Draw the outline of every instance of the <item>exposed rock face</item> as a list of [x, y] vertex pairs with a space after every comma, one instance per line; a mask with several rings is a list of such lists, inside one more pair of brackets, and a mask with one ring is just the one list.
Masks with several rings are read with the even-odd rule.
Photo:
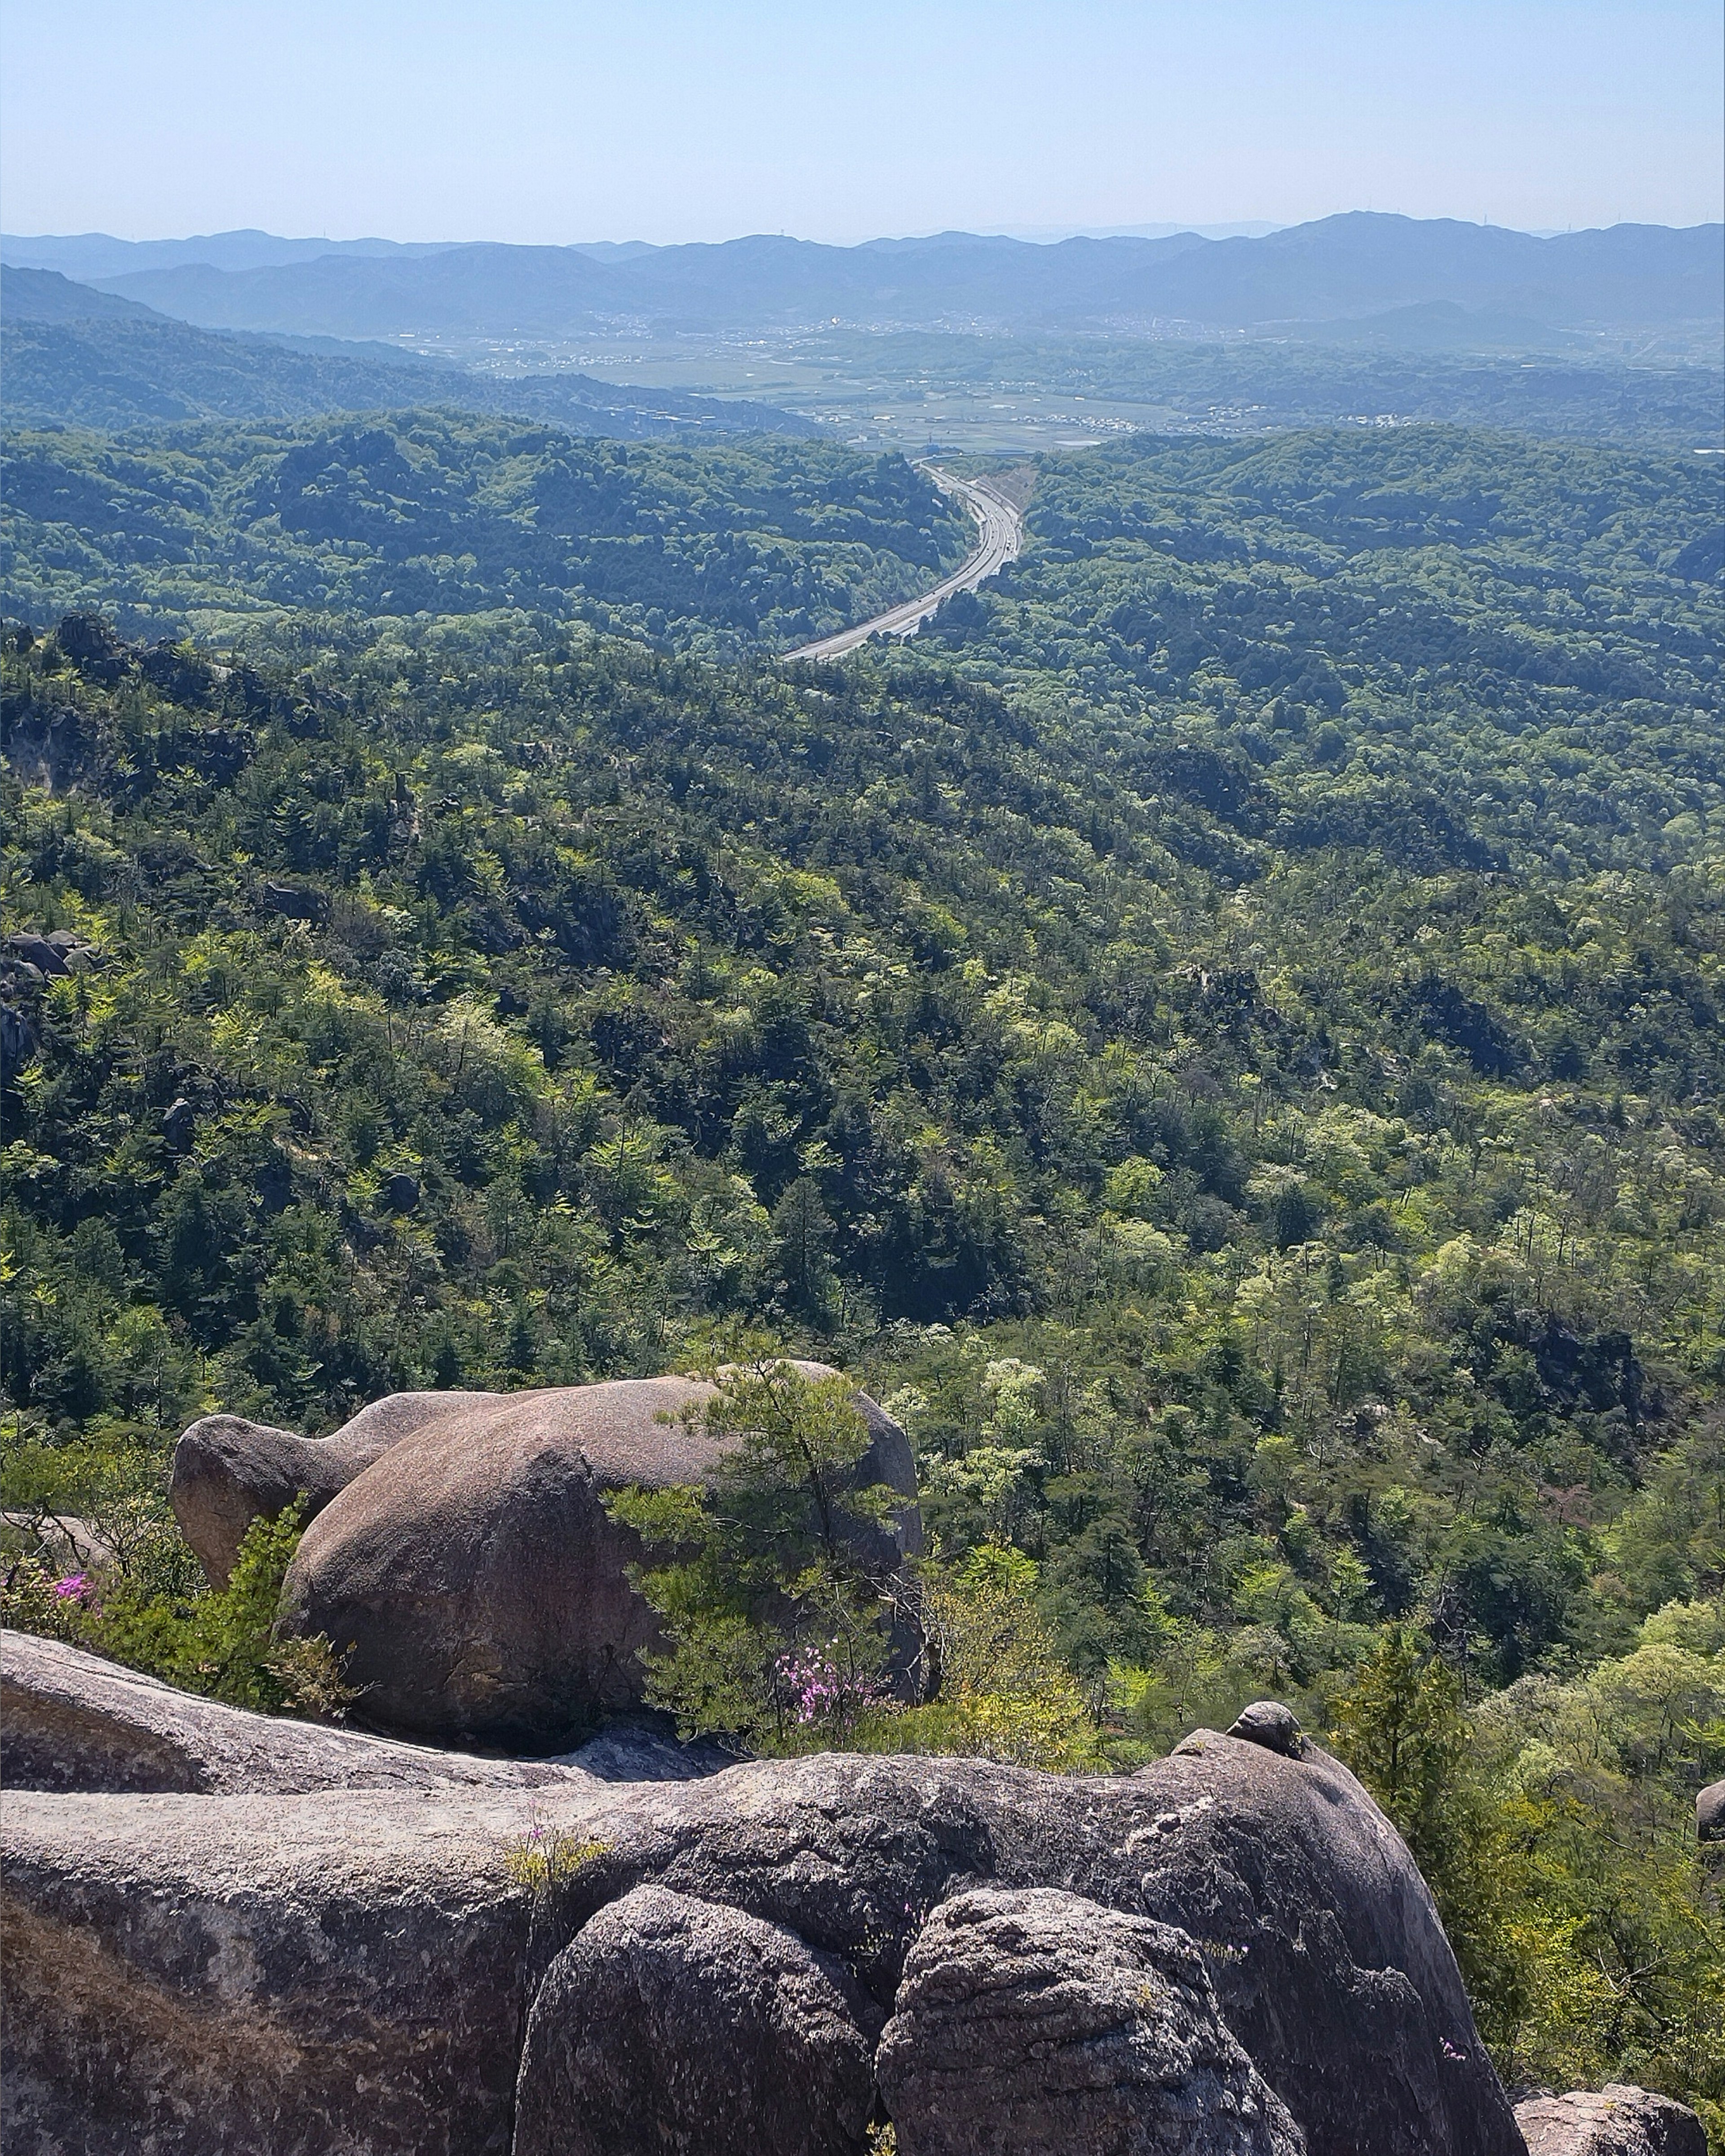
[[311, 1797], [78, 1796], [8, 1793], [3, 1887], [5, 2055], [0, 2081], [0, 2142], [14, 2156], [470, 2156], [507, 2151], [531, 1917], [531, 1894], [508, 1879], [501, 1852], [530, 1825], [531, 1799], [469, 1791], [446, 1798], [337, 1791]]
[[963, 1893], [937, 1909], [910, 1952], [894, 2015], [881, 2036], [876, 2069], [903, 2156], [1304, 2156], [1306, 2141], [1226, 2025], [1202, 1954], [1187, 1933], [1144, 1917], [1123, 1915], [1074, 1895], [1046, 1889]]
[[1692, 2110], [1671, 2099], [1625, 2085], [1612, 2084], [1598, 2092], [1580, 2092], [1529, 2100], [1517, 2107], [1515, 2118], [1525, 2138], [1530, 2156], [1707, 2156], [1707, 2136], [1700, 2118]]
[[857, 2018], [855, 1989], [841, 1967], [818, 1956], [792, 1933], [754, 1917], [645, 1886], [600, 1911], [552, 1964], [534, 2000], [520, 2076], [513, 2156], [860, 2156], [874, 2089], [870, 2044]]
[[1697, 1840], [1703, 1843], [1725, 1841], [1725, 1780], [1720, 1780], [1704, 1788], [1698, 1793], [1696, 1802], [1696, 1820]]
[[[642, 1553], [636, 1536], [612, 1522], [602, 1500], [620, 1486], [697, 1484], [711, 1472], [722, 1448], [704, 1428], [674, 1419], [713, 1389], [690, 1378], [668, 1377], [506, 1394], [398, 1395], [440, 1403], [437, 1415], [393, 1440], [321, 1511], [305, 1536], [285, 1585], [282, 1621], [288, 1630], [328, 1635], [362, 1694], [355, 1717], [390, 1732], [442, 1742], [551, 1752], [578, 1740], [597, 1714], [638, 1700], [643, 1676], [637, 1653], [658, 1639], [655, 1617], [626, 1576]], [[914, 1500], [914, 1470], [904, 1433], [871, 1402], [861, 1399], [873, 1439], [857, 1479], [883, 1481]], [[326, 1444], [347, 1444], [383, 1401]], [[917, 1534], [913, 1502], [907, 1506], [902, 1534], [911, 1547]], [[890, 1563], [898, 1551], [886, 1541], [878, 1554]]]
[[[4, 1711], [4, 1778], [10, 1790], [202, 1794], [293, 1794], [342, 1788], [431, 1792], [459, 1789], [518, 1790], [586, 1780], [582, 1770], [552, 1763], [486, 1759], [237, 1709], [197, 1697], [60, 1642], [9, 1631], [0, 1634], [0, 1709]], [[622, 1752], [613, 1738], [607, 1763]]]
[[1060, 1882], [1117, 1907], [1134, 1906], [1109, 1876], [1121, 1861], [1135, 1862], [1142, 1911], [1185, 1929], [1214, 1953], [1209, 1964], [1228, 2024], [1304, 2130], [1312, 2156], [1484, 2156], [1519, 2150], [1509, 2107], [1475, 2030], [1463, 1986], [1428, 1891], [1395, 1830], [1350, 1773], [1313, 1745], [1295, 1761], [1255, 1744], [1199, 1730], [1131, 1781], [1156, 1789], [1163, 1801], [1122, 1852], [1088, 1881], [1075, 1869]]
[[[1131, 1779], [1069, 1779], [967, 1760], [829, 1757], [745, 1765], [698, 1782], [423, 1794], [340, 1789], [292, 1796], [8, 1796], [6, 2148], [203, 2156], [255, 2148], [277, 2156], [508, 2156], [510, 2097], [539, 1979], [590, 1920], [644, 1885], [744, 1914], [799, 1941], [850, 1996], [859, 2029], [895, 2011], [907, 1958], [932, 1911], [977, 1889], [1042, 1887], [1183, 1932], [1204, 1958], [1226, 2027], [1305, 2135], [1308, 2156], [1525, 2156], [1509, 2107], [1478, 2041], [1452, 1957], [1403, 1844], [1351, 1777], [1315, 1748], [1296, 1761], [1251, 1743], [1207, 1733]], [[536, 1820], [590, 1854], [536, 1897], [511, 1881], [504, 1858]], [[670, 2087], [713, 2035], [708, 2024], [665, 2039], [662, 2079]]]
[[226, 1414], [206, 1417], [187, 1428], [176, 1448], [172, 1481], [172, 1502], [182, 1532], [213, 1587], [225, 1586], [245, 1532], [256, 1517], [275, 1518], [303, 1493], [309, 1517], [318, 1512], [393, 1444], [484, 1401], [494, 1401], [504, 1396], [434, 1393], [393, 1394], [368, 1406], [340, 1430], [322, 1440], [309, 1440], [290, 1432]]

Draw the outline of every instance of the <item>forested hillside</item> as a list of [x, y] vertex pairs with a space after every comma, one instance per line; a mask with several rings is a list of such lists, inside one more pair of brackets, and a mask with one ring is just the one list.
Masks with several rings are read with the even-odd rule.
[[831, 444], [748, 439], [723, 445], [615, 445], [526, 422], [427, 412], [278, 425], [188, 427], [144, 434], [25, 434], [11, 438], [1, 466], [0, 596], [12, 613], [44, 622], [95, 594], [132, 630], [231, 629], [245, 618], [309, 608], [349, 619], [476, 613], [502, 605], [545, 610], [733, 656], [758, 643], [795, 644], [915, 595], [963, 556], [972, 541], [970, 519], [899, 455], [864, 456]]
[[1717, 841], [1720, 581], [1725, 570], [1725, 494], [1717, 462], [1433, 427], [1365, 438], [1324, 432], [1240, 443], [1132, 442], [1047, 465], [1038, 478], [1026, 554], [986, 592], [950, 601], [932, 633], [967, 674], [1051, 711], [1077, 700], [1145, 745], [1171, 727], [1182, 762], [1158, 789], [1213, 812], [1194, 856], [1249, 882], [1286, 850], [1332, 843], [1383, 848], [1406, 869], [1539, 867], [1562, 880], [1579, 866], [1666, 869], [1710, 852]]
[[[1563, 2085], [1617, 2075], [1725, 2104], [1718, 1905], [1683, 1825], [1697, 1782], [1725, 1770], [1725, 1297], [1718, 473], [1713, 462], [1435, 429], [1122, 445], [1041, 470], [1021, 563], [914, 646], [825, 670], [708, 663], [597, 634], [559, 594], [631, 545], [664, 564], [662, 644], [701, 619], [783, 631], [715, 528], [759, 509], [751, 549], [849, 548], [906, 575], [952, 544], [904, 467], [829, 455], [855, 499], [811, 502], [781, 450], [622, 450], [441, 418], [405, 428], [203, 431], [158, 448], [40, 437], [17, 446], [8, 499], [20, 519], [4, 676], [7, 975], [0, 1378], [15, 1406], [9, 1495], [79, 1504], [151, 1472], [185, 1419], [212, 1405], [314, 1430], [396, 1386], [514, 1386], [675, 1368], [751, 1329], [858, 1372], [910, 1429], [943, 1561], [1031, 1599], [1085, 1698], [1100, 1757], [1125, 1765], [1267, 1690], [1369, 1746], [1400, 1715], [1417, 1746], [1398, 1817], [1430, 1872], [1505, 2071]], [[234, 649], [121, 643], [88, 616], [44, 635], [63, 597], [107, 598], [139, 625], [202, 592], [259, 609]]]

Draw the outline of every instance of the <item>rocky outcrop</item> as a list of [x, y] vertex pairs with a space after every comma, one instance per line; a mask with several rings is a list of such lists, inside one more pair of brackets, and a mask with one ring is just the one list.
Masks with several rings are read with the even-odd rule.
[[[60, 1642], [6, 1630], [0, 1637], [0, 1714], [3, 1714], [5, 1782], [10, 1790], [199, 1794], [295, 1794], [344, 1788], [420, 1793], [459, 1789], [518, 1790], [587, 1779], [581, 1768], [547, 1762], [490, 1759], [388, 1740], [349, 1730], [253, 1713], [197, 1697]], [[608, 1768], [619, 1764], [620, 1743], [613, 1737], [603, 1757]]]
[[814, 1953], [792, 1933], [747, 1914], [649, 1886], [637, 1888], [596, 1915], [552, 1963], [535, 1998], [520, 2076], [513, 2156], [860, 2156], [873, 2094], [872, 2049], [858, 2017], [859, 1996], [843, 1966]]
[[893, 2015], [880, 2038], [876, 2071], [902, 2156], [1301, 2156], [1306, 2141], [1226, 2025], [1202, 1953], [1185, 1932], [1052, 1889], [962, 1893], [937, 1908], [910, 1951]]
[[[1313, 2156], [1434, 2156], [1439, 2152], [1518, 2152], [1507, 2103], [1473, 2025], [1464, 1989], [1428, 1890], [1394, 1829], [1348, 1771], [1309, 1742], [1297, 1761], [1254, 1743], [1199, 1730], [1132, 1780], [1158, 1790], [1161, 1805], [1131, 1840], [1142, 1912], [1187, 1929], [1206, 1951], [1226, 2021], [1301, 2128]], [[1116, 1907], [1134, 1906], [1112, 1881], [1113, 1860], [1087, 1878], [1075, 1870], [1061, 1882]], [[1337, 2071], [1338, 2042], [1350, 2063]]]
[[5, 2054], [0, 2081], [0, 2146], [23, 2156], [473, 2156], [507, 2153], [532, 1908], [531, 1890], [509, 1877], [504, 1852], [531, 1829], [532, 1799], [467, 1790], [437, 1796], [341, 1790], [300, 1797], [82, 1796], [8, 1792], [3, 1882]]
[[1700, 2118], [1692, 2109], [1671, 2099], [1626, 2085], [1611, 2084], [1598, 2092], [1581, 2092], [1532, 2099], [1517, 2106], [1515, 2115], [1531, 2156], [1707, 2156], [1707, 2135]]
[[1705, 1787], [1698, 1793], [1696, 1801], [1696, 1827], [1697, 1841], [1701, 1843], [1725, 1842], [1725, 1780], [1720, 1780]]
[[[864, 2032], [927, 1997], [903, 1986], [919, 1937], [943, 1905], [981, 1889], [1044, 1888], [1184, 1934], [1208, 1971], [1224, 2024], [1317, 2156], [1522, 2156], [1522, 2139], [1475, 2030], [1452, 1957], [1404, 1846], [1356, 1782], [1314, 1747], [1297, 1761], [1252, 1743], [1202, 1732], [1167, 1759], [1122, 1779], [1064, 1779], [977, 1761], [839, 1757], [747, 1764], [692, 1784], [581, 1784], [529, 1792], [330, 1790], [304, 1796], [10, 1795], [5, 1810], [8, 2151], [81, 2148], [193, 2156], [245, 2148], [304, 2156], [506, 2156], [521, 2039], [542, 1979], [589, 1924], [644, 1886], [753, 1919], [805, 1948]], [[711, 2024], [677, 2032], [666, 2020], [660, 2086], [711, 2068]], [[530, 1846], [560, 1851], [536, 1887], [509, 1857]], [[720, 1958], [746, 1956], [741, 1933], [727, 1932]]]
[[[710, 1384], [674, 1376], [517, 1394], [398, 1396], [441, 1404], [435, 1417], [397, 1437], [317, 1512], [287, 1574], [281, 1622], [290, 1631], [328, 1637], [361, 1693], [355, 1717], [388, 1732], [444, 1743], [552, 1753], [578, 1741], [599, 1714], [638, 1701], [644, 1674], [638, 1655], [659, 1639], [655, 1618], [628, 1577], [643, 1552], [635, 1535], [611, 1519], [603, 1500], [619, 1486], [697, 1484], [711, 1473], [723, 1448], [702, 1424], [678, 1419], [711, 1395]], [[898, 1545], [885, 1537], [875, 1556], [886, 1568], [916, 1538], [914, 1471], [904, 1433], [860, 1395], [872, 1441], [856, 1471], [859, 1482], [885, 1481], [907, 1498]], [[325, 1443], [346, 1444], [367, 1418]]]
[[480, 1404], [503, 1399], [501, 1395], [431, 1392], [393, 1394], [370, 1404], [331, 1436], [316, 1440], [227, 1414], [206, 1417], [189, 1426], [176, 1446], [170, 1496], [181, 1529], [213, 1586], [225, 1586], [245, 1532], [256, 1517], [275, 1518], [299, 1497], [305, 1500], [306, 1517], [315, 1516], [393, 1444], [438, 1424], [473, 1412]]

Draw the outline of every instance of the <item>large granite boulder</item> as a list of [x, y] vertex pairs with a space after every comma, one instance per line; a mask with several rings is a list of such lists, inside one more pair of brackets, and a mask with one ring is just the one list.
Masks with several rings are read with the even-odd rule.
[[[343, 1658], [346, 1679], [361, 1690], [354, 1717], [389, 1732], [450, 1743], [554, 1753], [578, 1740], [598, 1716], [639, 1700], [644, 1674], [639, 1652], [659, 1640], [655, 1616], [628, 1578], [643, 1553], [635, 1534], [611, 1520], [603, 1499], [622, 1486], [696, 1484], [711, 1474], [723, 1449], [701, 1424], [679, 1419], [712, 1394], [701, 1380], [672, 1376], [501, 1395], [431, 1395], [444, 1403], [438, 1416], [395, 1440], [321, 1508], [305, 1533], [285, 1583], [281, 1622], [287, 1631], [326, 1636]], [[903, 1431], [862, 1395], [871, 1442], [856, 1471], [860, 1483], [885, 1481], [906, 1498], [897, 1540], [859, 1524], [856, 1530], [885, 1566], [917, 1541], [914, 1471]]]
[[859, 1994], [845, 1970], [783, 1928], [740, 1912], [644, 1885], [600, 1911], [552, 1962], [534, 1999], [518, 2085], [514, 2156], [860, 2156], [874, 2091], [871, 2046], [859, 2018]]
[[503, 1395], [431, 1392], [394, 1394], [372, 1403], [331, 1436], [316, 1440], [227, 1414], [206, 1416], [187, 1429], [175, 1450], [170, 1498], [182, 1530], [213, 1587], [225, 1586], [244, 1534], [256, 1517], [275, 1518], [298, 1497], [304, 1497], [307, 1517], [317, 1513], [386, 1450], [403, 1438], [466, 1414]]
[[[265, 2148], [275, 2156], [506, 2156], [522, 2034], [547, 1973], [592, 1920], [644, 1886], [752, 1917], [807, 1948], [865, 2033], [899, 2009], [908, 1957], [941, 1906], [978, 1889], [1045, 1888], [1185, 1933], [1208, 1969], [1223, 2022], [1317, 2156], [1524, 2156], [1524, 2145], [1474, 2027], [1453, 1958], [1404, 1845], [1355, 1780], [1313, 1746], [1296, 1760], [1251, 1742], [1206, 1734], [1129, 1779], [1062, 1778], [973, 1760], [830, 1756], [744, 1765], [694, 1783], [582, 1784], [522, 1792], [332, 1789], [302, 1796], [9, 1794], [4, 1815], [8, 2150], [147, 2151], [166, 2156]], [[670, 2086], [715, 2039], [708, 2022], [665, 2036], [662, 2076]], [[537, 1882], [510, 1857], [530, 1846], [562, 1851]]]
[[1725, 1779], [1702, 1788], [1696, 1799], [1696, 1830], [1698, 1843], [1725, 1842]]
[[880, 2089], [895, 2124], [900, 2156], [1305, 2156], [1305, 2139], [1227, 2026], [1202, 1953], [1186, 1932], [1052, 1889], [963, 1892], [936, 1909], [913, 1946], [876, 2060]]
[[1700, 2118], [1691, 2108], [1666, 2097], [1626, 2085], [1611, 2084], [1598, 2092], [1583, 2092], [1531, 2099], [1517, 2106], [1515, 2115], [1531, 2156], [1707, 2156], [1707, 2134]]
[[[1132, 1907], [1114, 1866], [1135, 1861], [1142, 1912], [1188, 1930], [1205, 1950], [1228, 2024], [1305, 2133], [1312, 2156], [1521, 2155], [1510, 2108], [1475, 2028], [1463, 1984], [1428, 1889], [1394, 1828], [1351, 1773], [1307, 1740], [1296, 1760], [1258, 1743], [1199, 1730], [1132, 1780], [1157, 1789], [1162, 1803], [1117, 1858], [1058, 1882], [1117, 1907]], [[1338, 2030], [1350, 2064], [1337, 2072]]]

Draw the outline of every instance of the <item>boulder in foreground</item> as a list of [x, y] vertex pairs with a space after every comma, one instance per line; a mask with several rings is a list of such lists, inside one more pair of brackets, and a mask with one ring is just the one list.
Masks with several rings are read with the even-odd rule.
[[859, 2021], [859, 1994], [842, 1966], [815, 1953], [793, 1933], [762, 1918], [645, 1885], [602, 1909], [552, 1962], [534, 2000], [521, 2071], [512, 2156], [860, 2156], [874, 2091], [870, 2045]]
[[[507, 2156], [521, 2041], [545, 1972], [588, 1924], [644, 1886], [752, 1919], [808, 1952], [864, 2033], [912, 2006], [918, 1937], [955, 1897], [1040, 1888], [1183, 1934], [1209, 1970], [1223, 2024], [1318, 2156], [1524, 2156], [1523, 2144], [1483, 2048], [1431, 1902], [1399, 1836], [1350, 1774], [1312, 1746], [1297, 1761], [1251, 1743], [1206, 1733], [1132, 1778], [1081, 1780], [971, 1760], [829, 1756], [739, 1766], [699, 1782], [412, 1792], [332, 1789], [305, 1795], [9, 1795], [5, 1810], [6, 2149], [187, 2156], [256, 2149], [277, 2156]], [[666, 2018], [661, 2083], [711, 2071], [712, 2025]], [[576, 1858], [538, 1889], [511, 1872], [509, 1854], [537, 1830]]]
[[1304, 2156], [1306, 2140], [1226, 2025], [1201, 1951], [1185, 1932], [1052, 1889], [971, 1891], [941, 1905], [911, 1948], [894, 2015], [881, 2038], [876, 2068], [902, 2156]]
[[1687, 2107], [1666, 2097], [1626, 2085], [1611, 2084], [1598, 2092], [1582, 2092], [1528, 2100], [1517, 2107], [1515, 2117], [1526, 2141], [1529, 2156], [1707, 2156], [1706, 2132], [1698, 2116]]

